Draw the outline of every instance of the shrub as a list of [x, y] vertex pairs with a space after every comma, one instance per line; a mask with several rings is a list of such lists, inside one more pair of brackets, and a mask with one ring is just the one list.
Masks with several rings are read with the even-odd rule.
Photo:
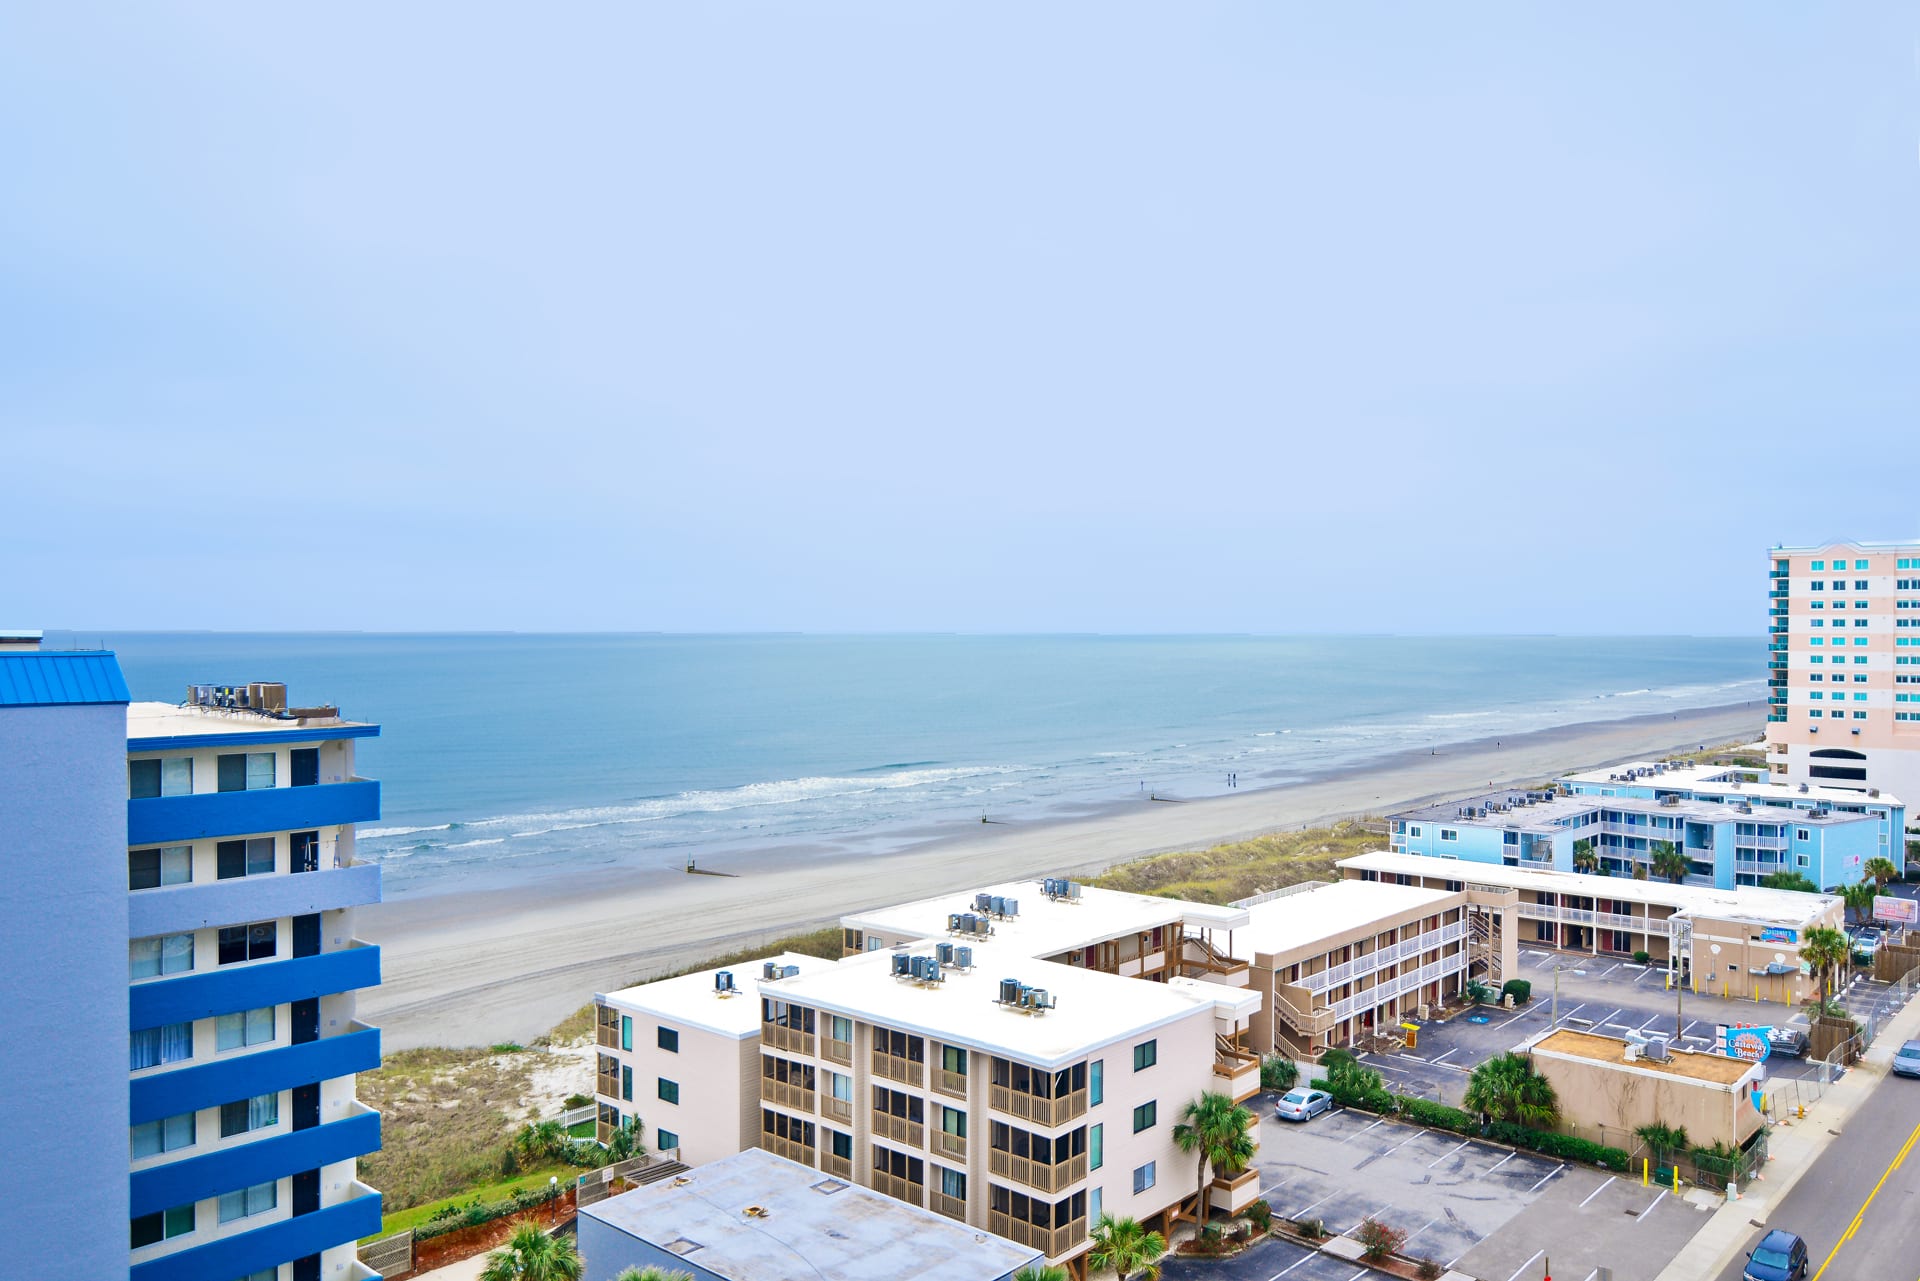
[[1399, 1111], [1415, 1124], [1435, 1128], [1467, 1133], [1477, 1129], [1477, 1121], [1466, 1112], [1446, 1105], [1419, 1098], [1397, 1095], [1395, 1102]]
[[1417, 1276], [1423, 1281], [1436, 1281], [1442, 1274], [1442, 1266], [1430, 1257], [1420, 1259], [1416, 1265]]
[[1636, 964], [1645, 965], [1649, 964], [1652, 960], [1650, 952], [1643, 950], [1635, 950], [1632, 955], [1632, 959]]
[[1260, 1073], [1261, 1084], [1264, 1089], [1284, 1092], [1293, 1088], [1298, 1079], [1298, 1066], [1292, 1058], [1284, 1055], [1272, 1055], [1262, 1061]]
[[1379, 1261], [1395, 1253], [1405, 1241], [1407, 1234], [1371, 1218], [1363, 1220], [1355, 1232], [1355, 1239], [1363, 1246], [1363, 1257], [1371, 1261]]
[[1477, 979], [1473, 979], [1468, 981], [1464, 988], [1463, 993], [1467, 1000], [1475, 1006], [1483, 1005], [1494, 998], [1493, 990], [1485, 983]]
[[1626, 1172], [1630, 1157], [1625, 1151], [1554, 1131], [1535, 1130], [1508, 1122], [1495, 1122], [1489, 1126], [1488, 1135], [1493, 1140], [1558, 1158], [1598, 1165], [1618, 1173]]
[[510, 1054], [523, 1052], [524, 1047], [518, 1043], [512, 1042], [495, 1043], [489, 1047], [490, 1053], [497, 1054]]
[[513, 1147], [508, 1146], [502, 1152], [499, 1164], [499, 1171], [502, 1176], [510, 1178], [518, 1175], [521, 1171], [521, 1165], [518, 1157]]
[[590, 1097], [579, 1093], [575, 1093], [568, 1096], [564, 1102], [565, 1109], [571, 1110], [591, 1105], [595, 1101]]
[[1272, 1210], [1268, 1201], [1260, 1199], [1250, 1204], [1245, 1212], [1247, 1218], [1258, 1232], [1265, 1232], [1270, 1229], [1272, 1220]]
[[1522, 979], [1509, 979], [1502, 985], [1501, 992], [1502, 996], [1513, 995], [1515, 1005], [1525, 1004], [1530, 998], [1531, 988], [1530, 981]]

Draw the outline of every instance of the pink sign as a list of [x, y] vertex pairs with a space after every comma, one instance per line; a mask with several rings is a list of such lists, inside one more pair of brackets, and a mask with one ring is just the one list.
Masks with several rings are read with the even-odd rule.
[[1874, 899], [1873, 918], [1878, 921], [1905, 923], [1910, 925], [1920, 923], [1920, 901], [1886, 896], [1878, 896]]

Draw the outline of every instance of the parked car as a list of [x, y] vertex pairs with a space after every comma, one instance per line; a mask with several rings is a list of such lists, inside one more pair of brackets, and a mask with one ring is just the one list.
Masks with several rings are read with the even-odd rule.
[[1870, 956], [1874, 955], [1881, 945], [1883, 935], [1877, 928], [1867, 927], [1859, 929], [1854, 937], [1852, 946], [1855, 951]]
[[1772, 1055], [1789, 1058], [1800, 1058], [1805, 1056], [1809, 1049], [1807, 1034], [1798, 1027], [1773, 1027], [1768, 1034]]
[[1293, 1121], [1305, 1121], [1331, 1109], [1333, 1102], [1332, 1095], [1317, 1089], [1295, 1088], [1284, 1095], [1277, 1101], [1275, 1114], [1277, 1119]]
[[1906, 1076], [1920, 1077], [1920, 1040], [1909, 1040], [1903, 1044], [1895, 1054], [1891, 1067], [1893, 1073]]
[[1743, 1272], [1743, 1281], [1799, 1281], [1807, 1275], [1808, 1255], [1804, 1240], [1792, 1233], [1776, 1229], [1769, 1232], [1748, 1256]]

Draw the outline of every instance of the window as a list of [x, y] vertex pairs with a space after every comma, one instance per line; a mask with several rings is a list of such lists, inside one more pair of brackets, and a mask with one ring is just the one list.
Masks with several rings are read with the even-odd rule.
[[631, 1066], [623, 1065], [621, 1069], [621, 1096], [624, 1101], [633, 1101], [633, 1070]]
[[219, 933], [218, 964], [224, 965], [274, 957], [277, 950], [277, 921], [265, 921], [247, 925], [222, 927]]
[[279, 1096], [277, 1092], [264, 1094], [222, 1105], [220, 1111], [221, 1138], [227, 1138], [276, 1125], [279, 1121]]
[[290, 751], [290, 784], [296, 787], [317, 785], [319, 781], [319, 748], [295, 748]]
[[275, 1007], [268, 1006], [244, 1011], [219, 1015], [216, 1020], [216, 1052], [223, 1052], [271, 1042], [275, 1035]]
[[657, 1096], [660, 1100], [676, 1105], [679, 1101], [679, 1083], [660, 1077], [657, 1081]]
[[1101, 1188], [1096, 1187], [1088, 1190], [1089, 1223], [1097, 1225], [1103, 1212], [1103, 1197]]
[[663, 1026], [657, 1028], [656, 1043], [658, 1048], [664, 1051], [677, 1054], [679, 1049], [679, 1036], [677, 1031]]
[[1408, 829], [1409, 836], [1417, 838], [1421, 836], [1423, 832], [1422, 826], [1416, 825], [1411, 825]]
[[1103, 1123], [1096, 1123], [1089, 1128], [1089, 1170], [1099, 1170], [1103, 1163]]
[[835, 1015], [829, 1017], [829, 1035], [830, 1039], [849, 1045], [853, 1040], [852, 1021], [844, 1016]]
[[191, 847], [182, 845], [129, 851], [129, 890], [141, 890], [191, 882]]
[[273, 753], [246, 753], [242, 754], [222, 754], [217, 759], [217, 791], [224, 792], [265, 789], [275, 786], [275, 757]]
[[1155, 1186], [1156, 1178], [1156, 1162], [1149, 1162], [1144, 1165], [1135, 1169], [1132, 1178], [1134, 1195], [1139, 1195]]
[[679, 1148], [680, 1142], [676, 1133], [663, 1129], [656, 1131], [656, 1139], [655, 1146], [657, 1151], [662, 1152], [674, 1151]]
[[946, 1196], [962, 1202], [966, 1199], [966, 1177], [963, 1172], [941, 1167], [941, 1191]]
[[621, 1049], [630, 1051], [632, 1047], [632, 1016], [621, 1016], [620, 1029]]
[[194, 936], [191, 932], [132, 940], [129, 945], [131, 978], [135, 980], [190, 971], [194, 968]]
[[1443, 842], [1452, 842], [1458, 839], [1457, 829], [1440, 828], [1439, 831], [1439, 839]]
[[851, 1135], [837, 1131], [829, 1131], [830, 1136], [830, 1149], [833, 1155], [847, 1161], [851, 1161], [853, 1156], [853, 1140]]
[[1152, 1067], [1157, 1063], [1157, 1039], [1146, 1041], [1133, 1047], [1133, 1067], [1136, 1072]]
[[158, 1120], [130, 1126], [130, 1148], [132, 1158], [137, 1159], [193, 1146], [196, 1142], [196, 1113], [189, 1112]]
[[1104, 1092], [1104, 1060], [1095, 1060], [1090, 1064], [1089, 1081], [1089, 1100], [1090, 1106], [1097, 1106], [1103, 1102]]
[[258, 837], [250, 839], [222, 841], [217, 843], [217, 879], [231, 879], [254, 875], [272, 874], [275, 870], [275, 843], [273, 837]]
[[1138, 1133], [1153, 1127], [1157, 1122], [1157, 1101], [1150, 1101], [1133, 1108], [1133, 1132]]
[[130, 1035], [130, 1072], [189, 1059], [193, 1054], [192, 1022], [181, 1022], [160, 1027], [133, 1031]]
[[1817, 572], [1825, 570], [1825, 560], [1815, 560], [1810, 562], [1810, 569]]
[[[1855, 571], [1863, 571], [1869, 569], [1869, 561], [1865, 559], [1857, 559], [1853, 561]], [[1864, 590], [1866, 585], [1863, 581], [1857, 585], [1860, 589]]]
[[1796, 839], [1803, 842], [1810, 840], [1810, 833], [1809, 829], [1799, 828], [1796, 831]]
[[219, 1199], [218, 1220], [223, 1224], [269, 1211], [277, 1207], [278, 1181], [269, 1181], [251, 1187], [221, 1195]]
[[187, 1204], [131, 1219], [131, 1246], [137, 1248], [190, 1233], [194, 1230], [194, 1204]]
[[192, 789], [192, 761], [190, 757], [129, 761], [129, 795], [134, 799], [191, 795]]
[[940, 1127], [943, 1133], [964, 1138], [967, 1133], [967, 1121], [966, 1114], [949, 1106], [941, 1105]]
[[829, 1094], [834, 1099], [851, 1105], [853, 1097], [852, 1090], [853, 1078], [848, 1075], [828, 1070]]

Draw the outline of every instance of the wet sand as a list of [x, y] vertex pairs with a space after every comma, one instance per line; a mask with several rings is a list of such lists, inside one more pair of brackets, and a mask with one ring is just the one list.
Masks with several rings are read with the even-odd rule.
[[524, 886], [409, 897], [360, 910], [359, 934], [382, 947], [383, 984], [359, 999], [360, 1018], [382, 1027], [385, 1049], [531, 1040], [599, 993], [786, 934], [830, 924], [844, 913], [1025, 876], [1086, 875], [1149, 853], [1191, 849], [1435, 801], [1492, 785], [1502, 786], [1743, 737], [1757, 741], [1765, 725], [1763, 701], [1724, 707], [1561, 727], [1520, 736], [1408, 752], [1312, 780], [1181, 802], [1131, 801], [1079, 818], [1031, 823], [969, 823], [906, 845], [864, 855], [788, 843], [701, 859], [701, 866], [732, 876], [687, 876], [676, 854], [653, 866], [612, 868]]

